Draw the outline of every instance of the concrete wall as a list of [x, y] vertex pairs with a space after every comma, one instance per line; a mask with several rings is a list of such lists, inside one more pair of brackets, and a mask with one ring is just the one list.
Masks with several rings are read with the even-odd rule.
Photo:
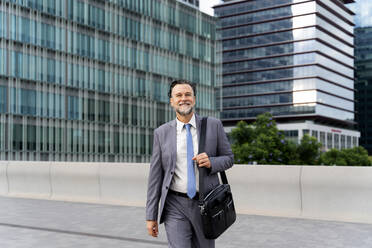
[[[232, 187], [237, 213], [333, 220], [372, 223], [372, 167], [347, 167], [303, 166], [236, 165], [226, 173]], [[145, 206], [149, 164], [99, 163], [28, 162], [18, 161], [0, 161], [0, 196], [19, 197], [112, 204], [135, 206]]]

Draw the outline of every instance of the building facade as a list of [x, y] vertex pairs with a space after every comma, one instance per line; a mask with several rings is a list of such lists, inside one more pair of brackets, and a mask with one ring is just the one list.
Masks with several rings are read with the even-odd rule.
[[372, 117], [372, 27], [363, 27], [355, 29], [355, 55], [356, 77], [356, 101], [357, 99], [356, 110], [357, 114], [356, 117], [361, 135], [360, 144], [368, 150], [369, 154], [372, 154], [372, 118], [370, 119], [368, 118]]
[[0, 2], [0, 160], [18, 160], [148, 162], [151, 154], [153, 129], [175, 117], [170, 105], [167, 93], [170, 81], [179, 78], [186, 79], [197, 84], [197, 112], [203, 115], [216, 116], [215, 92], [221, 83], [221, 77], [217, 75], [221, 61], [216, 54], [216, 18], [201, 13], [197, 8], [188, 6], [175, 0], [111, 0], [107, 1], [93, 0], [71, 0], [37, 1], [9, 0]]
[[177, 0], [179, 1], [191, 6], [192, 6], [199, 9], [200, 4], [199, 1], [200, 0]]
[[[355, 2], [351, 0], [326, 0], [322, 1], [310, 0], [241, 0], [237, 1], [227, 1], [215, 7], [215, 13], [220, 18], [219, 27], [222, 36], [223, 70], [223, 87], [219, 102], [223, 110], [221, 117], [225, 125], [235, 125], [238, 120], [253, 121], [257, 115], [266, 112], [272, 113], [278, 124], [278, 128], [284, 130], [291, 138], [298, 141], [304, 133], [309, 132], [318, 138], [322, 142], [325, 149], [343, 147], [339, 145], [338, 138], [344, 137], [346, 145], [347, 140], [351, 140], [351, 147], [358, 145], [359, 132], [355, 131], [354, 108], [354, 53], [353, 14], [344, 4]], [[330, 137], [330, 142], [323, 142], [324, 137]], [[311, 123], [311, 130], [308, 124]]]

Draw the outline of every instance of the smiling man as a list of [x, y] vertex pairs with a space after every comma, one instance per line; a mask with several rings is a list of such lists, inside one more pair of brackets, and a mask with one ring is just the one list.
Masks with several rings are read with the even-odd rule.
[[164, 222], [170, 248], [188, 248], [192, 247], [213, 248], [215, 244], [214, 240], [206, 239], [203, 234], [201, 218], [198, 205], [199, 178], [198, 167], [208, 167], [208, 172], [202, 179], [206, 188], [207, 193], [219, 184], [218, 172], [228, 169], [233, 165], [233, 155], [221, 122], [217, 119], [209, 117], [207, 123], [205, 152], [198, 154], [198, 145], [202, 118], [195, 114], [196, 92], [195, 85], [185, 80], [176, 80], [171, 83], [168, 95], [172, 106], [176, 114], [176, 119], [162, 125], [154, 131], [154, 137], [153, 152], [150, 164], [146, 210], [147, 229], [149, 234], [154, 237], [158, 237], [158, 215], [160, 224]]

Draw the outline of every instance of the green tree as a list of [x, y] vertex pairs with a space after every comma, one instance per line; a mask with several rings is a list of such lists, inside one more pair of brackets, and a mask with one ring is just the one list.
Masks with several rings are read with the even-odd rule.
[[239, 122], [230, 134], [233, 142], [232, 147], [236, 163], [249, 164], [255, 162], [259, 164], [276, 164], [299, 165], [314, 165], [318, 164], [331, 165], [370, 166], [371, 162], [368, 157], [367, 151], [362, 147], [357, 147], [350, 149], [346, 149], [340, 150], [332, 149], [327, 152], [320, 154], [320, 149], [321, 145], [316, 138], [305, 134], [298, 145], [285, 139], [283, 132], [279, 131], [275, 121], [270, 113], [266, 113], [258, 116], [256, 121], [249, 125], [243, 121]]
[[233, 140], [232, 149], [237, 163], [251, 163], [255, 161], [260, 164], [289, 164], [295, 153], [295, 145], [285, 140], [284, 134], [277, 129], [276, 123], [269, 112], [258, 116], [256, 121], [249, 125], [245, 122], [242, 121], [238, 123], [237, 127], [233, 129], [230, 135]]
[[368, 157], [368, 153], [365, 148], [358, 146], [360, 147], [355, 147], [353, 148], [340, 150], [332, 149], [322, 154], [320, 158], [320, 163], [324, 164], [325, 165], [330, 165], [353, 166], [371, 166], [371, 162]]
[[320, 151], [321, 143], [319, 143], [315, 137], [310, 136], [306, 133], [302, 138], [300, 143], [297, 147], [296, 150], [299, 157], [299, 164], [306, 165], [312, 165], [316, 164], [319, 156]]

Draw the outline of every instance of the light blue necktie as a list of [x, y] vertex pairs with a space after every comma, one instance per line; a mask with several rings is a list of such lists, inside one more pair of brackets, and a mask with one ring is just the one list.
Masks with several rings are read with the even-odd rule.
[[191, 124], [185, 124], [186, 129], [187, 133], [187, 174], [188, 178], [187, 183], [187, 195], [192, 199], [196, 194], [196, 187], [195, 174], [192, 157], [193, 158], [194, 157], [194, 153], [192, 137], [190, 130]]

